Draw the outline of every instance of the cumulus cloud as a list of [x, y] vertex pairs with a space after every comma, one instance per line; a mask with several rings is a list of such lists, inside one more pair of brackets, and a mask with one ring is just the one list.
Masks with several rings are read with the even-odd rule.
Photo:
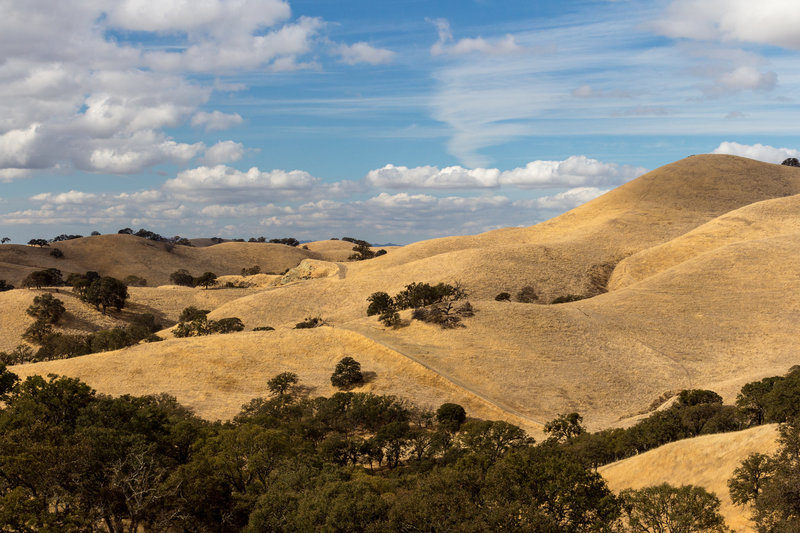
[[334, 49], [335, 53], [340, 56], [342, 62], [346, 64], [353, 65], [360, 63], [365, 63], [373, 65], [390, 63], [396, 54], [391, 50], [374, 47], [365, 42], [358, 42], [351, 45], [341, 44]]
[[191, 125], [197, 127], [203, 127], [208, 132], [225, 130], [243, 123], [243, 118], [237, 113], [233, 113], [227, 114], [216, 110], [211, 112], [199, 112], [195, 113], [191, 120]]
[[737, 91], [745, 90], [768, 91], [774, 89], [777, 83], [777, 75], [774, 71], [762, 72], [755, 67], [746, 65], [737, 67], [733, 70], [721, 74], [717, 79], [717, 86], [724, 90]]
[[365, 178], [366, 183], [374, 187], [395, 189], [402, 188], [457, 189], [494, 188], [506, 185], [522, 189], [569, 187], [621, 184], [646, 172], [644, 168], [603, 162], [583, 156], [572, 156], [564, 161], [549, 161], [541, 160], [530, 162], [524, 167], [504, 171], [494, 168], [484, 168], [468, 169], [458, 166], [440, 168], [432, 166], [410, 168], [402, 166], [388, 165], [369, 172]]
[[800, 12], [785, 0], [763, 0], [759, 2], [744, 0], [710, 0], [699, 2], [692, 0], [673, 0], [660, 20], [653, 23], [654, 27], [664, 35], [677, 38], [685, 38], [699, 40], [733, 41], [777, 46], [795, 50], [800, 49], [800, 33], [796, 30], [800, 24]]
[[564, 211], [572, 209], [604, 194], [610, 190], [593, 187], [577, 187], [553, 195], [515, 202], [514, 207], [538, 208], [552, 210]]
[[793, 157], [797, 158], [800, 157], [800, 151], [788, 148], [777, 148], [767, 145], [758, 144], [750, 145], [746, 145], [733, 142], [723, 142], [711, 153], [718, 154], [722, 154], [735, 155], [770, 163], [778, 164], [787, 158]]
[[431, 54], [435, 56], [444, 55], [452, 55], [456, 56], [476, 53], [488, 55], [504, 55], [521, 52], [523, 48], [517, 44], [514, 36], [507, 34], [503, 38], [494, 40], [490, 42], [481, 37], [473, 38], [464, 38], [454, 41], [449, 22], [443, 18], [431, 22], [436, 26], [439, 39], [431, 48]]
[[204, 155], [203, 160], [206, 165], [213, 166], [224, 163], [240, 161], [244, 153], [244, 149], [243, 144], [228, 140], [219, 142], [207, 149]]
[[30, 199], [34, 201], [50, 204], [83, 204], [96, 199], [98, 195], [74, 190], [71, 191], [57, 194], [49, 193], [43, 193], [32, 196]]
[[291, 171], [277, 170], [265, 172], [254, 167], [245, 172], [223, 165], [217, 165], [212, 167], [203, 166], [179, 172], [176, 178], [165, 181], [163, 189], [171, 193], [177, 198], [195, 201], [207, 201], [211, 200], [232, 202], [241, 201], [252, 201], [254, 197], [268, 198], [273, 197], [287, 198], [297, 196], [299, 192], [308, 190], [320, 183], [319, 179], [304, 171], [296, 170]]

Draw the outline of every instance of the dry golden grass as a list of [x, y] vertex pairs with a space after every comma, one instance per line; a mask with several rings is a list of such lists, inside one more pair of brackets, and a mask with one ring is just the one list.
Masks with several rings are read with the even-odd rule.
[[721, 510], [729, 527], [740, 533], [753, 531], [749, 518], [749, 509], [733, 505], [727, 489], [727, 481], [741, 462], [752, 453], [771, 453], [777, 449], [776, 441], [777, 433], [775, 425], [766, 425], [738, 432], [704, 436], [675, 442], [633, 457], [600, 468], [600, 472], [614, 491], [630, 488], [636, 489], [666, 483], [676, 486], [691, 484], [701, 486], [715, 493], [722, 502]]
[[20, 376], [54, 373], [81, 378], [100, 392], [115, 395], [134, 392], [140, 394], [167, 392], [208, 419], [229, 419], [250, 399], [268, 395], [266, 382], [280, 372], [291, 371], [298, 373], [302, 385], [310, 387], [312, 395], [329, 395], [337, 391], [330, 386], [330, 376], [338, 360], [345, 356], [352, 356], [359, 360], [367, 377], [367, 384], [354, 390], [395, 395], [413, 401], [416, 405], [434, 408], [445, 402], [456, 402], [465, 406], [470, 415], [494, 419], [506, 418], [535, 433], [540, 428], [528, 420], [518, 419], [458, 387], [435, 373], [383, 346], [350, 331], [327, 327], [308, 330], [280, 330], [269, 332], [246, 332], [197, 338], [175, 339], [149, 344], [143, 344], [119, 351], [88, 355], [72, 359], [16, 366], [12, 370]]
[[[282, 279], [291, 283], [247, 289], [214, 290], [167, 288], [133, 290], [133, 302], [173, 320], [184, 306], [192, 305], [213, 310], [210, 318], [240, 317], [247, 327], [268, 326], [287, 329], [309, 316], [318, 316], [363, 342], [364, 351], [352, 355], [365, 360], [388, 348], [391, 357], [412, 361], [513, 420], [525, 419], [530, 428], [565, 411], [580, 411], [591, 429], [624, 424], [667, 390], [695, 387], [715, 389], [730, 401], [744, 382], [783, 373], [796, 362], [797, 307], [790, 295], [800, 292], [800, 237], [791, 213], [798, 200], [782, 197], [800, 193], [800, 170], [731, 156], [696, 156], [658, 169], [553, 220], [527, 228], [510, 228], [473, 236], [436, 239], [391, 250], [387, 255], [364, 262], [333, 263], [311, 258]], [[365, 315], [368, 295], [379, 290], [394, 294], [410, 282], [458, 282], [463, 282], [478, 313], [462, 328], [446, 331], [419, 322], [391, 331]], [[179, 258], [186, 263], [158, 267], [169, 273], [210, 252], [239, 269], [257, 264], [254, 254], [275, 250], [298, 265], [305, 254], [345, 253], [342, 241], [311, 242], [305, 251], [278, 245], [227, 243], [200, 249], [180, 248], [180, 255], [142, 249], [159, 244], [123, 236], [126, 254]], [[493, 296], [503, 291], [514, 293], [524, 285], [534, 285], [545, 303], [560, 295], [596, 293], [598, 269], [630, 255], [615, 277], [647, 262], [647, 253], [657, 254], [657, 265], [636, 283], [621, 283], [618, 290], [576, 302], [554, 306], [495, 302]], [[226, 350], [234, 366], [239, 354], [248, 354], [250, 348], [229, 346], [232, 336], [218, 340], [178, 340], [136, 348], [114, 356], [135, 366], [135, 360], [158, 358], [167, 345], [173, 352], [190, 354], [198, 345]], [[424, 390], [413, 374], [385, 374], [386, 390]], [[235, 372], [248, 391], [263, 386], [265, 372], [252, 374], [249, 362]], [[283, 331], [280, 348], [299, 354], [312, 350], [302, 337]], [[201, 394], [225, 396], [225, 389], [209, 379]], [[195, 386], [180, 374], [164, 380], [188, 391]], [[118, 387], [132, 393], [142, 392], [140, 381], [118, 381]], [[64, 373], [83, 364], [82, 358], [57, 363]], [[102, 380], [100, 364], [90, 379]], [[672, 246], [679, 260], [667, 261]], [[735, 229], [737, 223], [752, 229], [749, 233]], [[312, 359], [296, 359], [300, 369]], [[205, 359], [198, 361], [195, 370], [202, 372]]]

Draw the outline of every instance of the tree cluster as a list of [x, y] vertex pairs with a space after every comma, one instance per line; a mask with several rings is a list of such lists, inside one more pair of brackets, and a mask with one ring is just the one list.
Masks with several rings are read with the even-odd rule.
[[386, 250], [382, 249], [375, 251], [371, 249], [372, 245], [368, 242], [364, 240], [350, 238], [345, 236], [342, 240], [352, 242], [355, 246], [351, 249], [354, 253], [348, 257], [348, 260], [355, 261], [368, 260], [386, 254]]
[[457, 282], [453, 285], [441, 283], [435, 285], [414, 282], [408, 285], [403, 290], [393, 297], [385, 292], [375, 292], [368, 297], [367, 316], [378, 315], [381, 322], [390, 327], [397, 327], [400, 323], [399, 310], [413, 309], [412, 318], [426, 322], [437, 324], [444, 328], [451, 328], [459, 326], [462, 318], [473, 316], [474, 310], [468, 301], [460, 302], [467, 297], [467, 293], [461, 284]]
[[2, 292], [12, 290], [15, 288], [13, 284], [8, 283], [5, 279], [0, 279], [0, 292]]
[[244, 325], [240, 319], [235, 317], [224, 318], [217, 320], [209, 320], [207, 316], [210, 310], [201, 310], [193, 306], [184, 308], [180, 316], [178, 324], [173, 332], [175, 336], [179, 338], [210, 335], [215, 334], [223, 334], [241, 331], [244, 329]]
[[109, 308], [113, 308], [117, 311], [121, 311], [125, 306], [129, 296], [126, 283], [110, 276], [100, 276], [97, 272], [89, 271], [85, 275], [73, 274], [69, 276], [68, 281], [72, 286], [73, 291], [82, 300], [100, 310], [105, 314]]
[[23, 287], [40, 289], [44, 287], [62, 286], [64, 283], [60, 269], [49, 268], [48, 269], [32, 272], [26, 276], [22, 283]]
[[217, 277], [215, 273], [211, 272], [206, 272], [197, 277], [192, 276], [186, 269], [180, 269], [170, 274], [170, 281], [175, 285], [191, 287], [202, 286], [206, 289], [216, 284]]
[[142, 238], [158, 242], [164, 242], [171, 246], [167, 249], [169, 250], [176, 245], [189, 246], [193, 246], [189, 239], [179, 236], [168, 238], [149, 230], [142, 228], [135, 232], [130, 228], [123, 228], [116, 233], [120, 234], [133, 235]]

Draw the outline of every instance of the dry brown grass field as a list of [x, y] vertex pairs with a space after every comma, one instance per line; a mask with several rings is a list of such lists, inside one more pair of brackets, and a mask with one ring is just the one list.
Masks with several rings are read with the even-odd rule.
[[703, 436], [671, 443], [647, 452], [600, 468], [600, 472], [608, 482], [611, 489], [617, 491], [627, 488], [639, 488], [666, 483], [676, 486], [691, 484], [703, 487], [715, 493], [721, 500], [721, 511], [729, 527], [740, 533], [753, 532], [749, 517], [750, 511], [748, 507], [736, 506], [731, 502], [726, 482], [743, 460], [753, 453], [771, 453], [776, 451], [776, 425], [766, 425], [738, 432]]
[[[628, 424], [664, 392], [684, 388], [715, 389], [730, 403], [743, 383], [784, 372], [799, 362], [797, 352], [800, 280], [800, 169], [722, 155], [693, 156], [653, 171], [563, 215], [535, 226], [497, 230], [473, 236], [436, 239], [389, 250], [387, 255], [363, 262], [344, 262], [351, 244], [327, 240], [308, 244], [308, 250], [265, 244], [227, 243], [201, 248], [177, 247], [170, 253], [161, 244], [127, 236], [103, 236], [58, 243], [66, 258], [56, 261], [43, 249], [0, 245], [0, 276], [13, 280], [34, 268], [55, 266], [67, 272], [93, 270], [120, 277], [135, 273], [154, 284], [166, 284], [169, 273], [182, 267], [196, 274], [208, 270], [238, 278], [241, 268], [258, 264], [264, 272], [288, 272], [284, 275], [252, 277], [253, 287], [245, 289], [191, 289], [168, 286], [132, 289], [132, 308], [155, 313], [169, 326], [187, 304], [213, 310], [210, 318], [240, 317], [248, 332], [195, 339], [173, 339], [119, 351], [14, 368], [21, 374], [56, 372], [80, 377], [105, 393], [169, 392], [209, 418], [230, 418], [248, 398], [265, 394], [265, 380], [283, 370], [294, 370], [316, 395], [331, 393], [328, 377], [338, 357], [353, 355], [374, 378], [363, 389], [392, 394], [433, 407], [444, 401], [462, 402], [473, 416], [505, 418], [539, 434], [540, 423], [568, 411], [580, 411], [590, 429]], [[477, 313], [460, 328], [445, 330], [404, 317], [405, 327], [390, 330], [365, 313], [368, 295], [379, 290], [394, 294], [411, 282], [462, 282]], [[16, 291], [0, 294], [4, 317], [0, 330], [2, 346], [14, 347], [28, 319], [23, 312], [33, 293]], [[541, 296], [537, 304], [494, 301], [498, 292], [514, 293], [528, 284]], [[69, 313], [97, 327], [104, 318], [70, 300]], [[330, 325], [310, 332], [291, 329], [299, 321], [318, 315]], [[586, 296], [581, 301], [549, 306], [552, 298], [567, 295]], [[267, 325], [277, 330], [258, 334], [248, 330]]]

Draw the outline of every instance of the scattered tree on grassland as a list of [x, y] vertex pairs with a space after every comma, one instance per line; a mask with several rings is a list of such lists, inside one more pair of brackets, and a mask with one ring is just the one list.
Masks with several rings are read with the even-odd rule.
[[624, 516], [623, 521], [628, 531], [639, 533], [659, 532], [668, 533], [727, 533], [731, 531], [726, 527], [724, 519], [720, 513], [720, 501], [715, 495], [698, 486], [688, 485], [677, 487], [665, 483], [660, 485], [636, 490], [626, 489], [620, 495]]
[[798, 158], [791, 157], [784, 160], [781, 164], [785, 166], [800, 167], [800, 160], [798, 160]]
[[337, 363], [330, 379], [333, 386], [340, 389], [347, 390], [363, 382], [364, 378], [361, 369], [360, 363], [351, 357], [346, 356]]
[[86, 302], [92, 304], [104, 314], [108, 308], [112, 307], [119, 311], [125, 306], [128, 296], [127, 286], [121, 281], [115, 278], [109, 276], [105, 276], [93, 281], [86, 290], [83, 297]]
[[187, 270], [183, 269], [179, 269], [170, 275], [170, 281], [175, 285], [194, 287], [195, 285], [195, 279]]
[[297, 323], [294, 327], [294, 329], [310, 329], [327, 325], [327, 322], [323, 318], [319, 317], [307, 317], [301, 322]]
[[0, 279], [0, 292], [8, 291], [14, 289], [14, 285], [13, 285], [9, 283], [4, 279]]
[[28, 307], [26, 311], [28, 315], [45, 322], [49, 324], [56, 324], [66, 311], [63, 302], [49, 293], [34, 297], [33, 304]]
[[49, 247], [49, 243], [46, 239], [36, 238], [28, 241], [28, 245], [32, 246], [45, 247], [45, 246]]
[[57, 286], [63, 285], [62, 274], [60, 270], [53, 268], [31, 272], [23, 281], [23, 286], [27, 288], [32, 288], [41, 289], [42, 287]]
[[217, 277], [215, 273], [207, 271], [194, 280], [195, 285], [203, 286], [206, 289], [215, 284], [216, 284]]
[[267, 382], [268, 389], [273, 396], [283, 397], [288, 394], [292, 387], [298, 383], [299, 379], [296, 373], [292, 372], [283, 372], [276, 375]]

